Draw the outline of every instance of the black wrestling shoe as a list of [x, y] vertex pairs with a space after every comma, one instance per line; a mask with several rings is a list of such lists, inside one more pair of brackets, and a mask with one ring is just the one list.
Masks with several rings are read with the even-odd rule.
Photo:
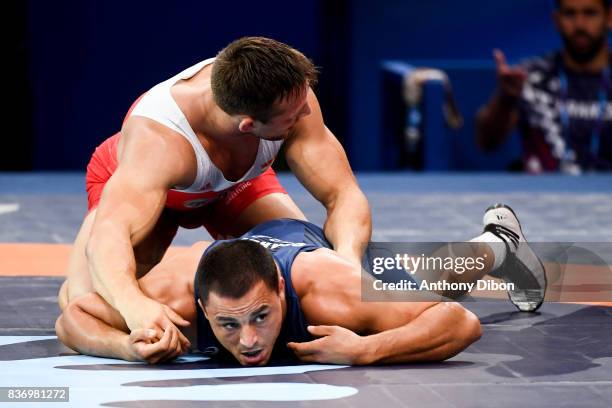
[[541, 261], [525, 240], [519, 221], [514, 212], [510, 207], [503, 204], [495, 204], [487, 209], [483, 218], [484, 230], [492, 233], [504, 241], [506, 248], [506, 257], [502, 265], [489, 275], [500, 278], [505, 282], [514, 284], [514, 290], [508, 290], [508, 295], [511, 301], [520, 311], [529, 312], [534, 312], [543, 304], [547, 283], [545, 269]]

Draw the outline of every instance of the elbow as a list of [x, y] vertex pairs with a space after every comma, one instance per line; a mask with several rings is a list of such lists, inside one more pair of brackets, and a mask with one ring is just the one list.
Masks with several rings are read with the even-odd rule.
[[455, 341], [460, 350], [459, 351], [463, 350], [481, 338], [482, 334], [482, 328], [478, 317], [472, 312], [458, 304], [456, 304], [457, 322], [455, 333]]
[[464, 336], [464, 340], [465, 348], [479, 340], [482, 336], [482, 327], [479, 318], [472, 312], [464, 309], [466, 316], [464, 317], [465, 321], [465, 325], [466, 331]]
[[67, 323], [66, 311], [60, 315], [57, 319], [55, 323], [55, 331], [58, 338], [65, 346], [75, 351], [78, 351], [74, 344], [72, 344], [69, 334], [68, 324]]
[[325, 196], [319, 198], [319, 200], [324, 206], [329, 214], [335, 211], [341, 211], [346, 208], [357, 209], [357, 211], [353, 211], [353, 214], [359, 213], [360, 219], [354, 221], [359, 222], [369, 222], [371, 215], [371, 211], [368, 200], [363, 192], [355, 181], [349, 184], [335, 185], [333, 191], [328, 192]]
[[480, 339], [482, 335], [482, 330], [480, 322], [477, 316], [457, 303], [448, 303], [447, 306], [449, 306], [454, 316], [453, 318], [454, 322], [453, 329], [448, 331], [451, 337], [447, 339], [445, 346], [440, 349], [436, 361], [442, 361], [450, 358], [460, 353], [472, 344]]
[[341, 190], [339, 194], [345, 194], [343, 202], [348, 203], [354, 207], [360, 208], [360, 212], [363, 219], [357, 221], [362, 222], [371, 219], [371, 209], [368, 200], [366, 196], [355, 181], [353, 185], [349, 188], [345, 188]]

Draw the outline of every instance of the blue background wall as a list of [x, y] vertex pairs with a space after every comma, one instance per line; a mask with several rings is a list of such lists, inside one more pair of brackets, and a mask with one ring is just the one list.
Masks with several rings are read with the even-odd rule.
[[299, 19], [294, 11], [289, 9], [285, 1], [258, 2], [234, 1], [230, 2], [194, 1], [189, 2], [133, 1], [106, 0], [102, 1], [74, 0], [61, 2], [31, 2], [28, 22], [31, 35], [31, 79], [33, 84], [34, 112], [35, 167], [46, 169], [84, 168], [94, 147], [107, 137], [119, 130], [123, 117], [131, 104], [139, 95], [155, 84], [204, 58], [210, 57], [233, 39], [247, 35], [265, 35], [295, 45], [309, 55], [317, 57], [319, 11], [317, 2], [307, 1], [301, 5]]
[[27, 48], [28, 80], [21, 88], [29, 89], [28, 116], [33, 128], [15, 128], [22, 138], [29, 138], [33, 167], [37, 169], [83, 169], [96, 145], [119, 129], [124, 114], [134, 99], [151, 86], [199, 60], [211, 56], [233, 39], [246, 35], [266, 35], [293, 45], [311, 57], [323, 69], [318, 92], [327, 123], [346, 146], [354, 169], [379, 169], [380, 160], [375, 141], [380, 131], [380, 61], [386, 59], [424, 59], [489, 58], [493, 47], [501, 47], [511, 59], [518, 59], [558, 46], [558, 39], [550, 21], [553, 0], [514, 0], [510, 2], [434, 0], [336, 1], [306, 0], [296, 3], [281, 1], [256, 2], [237, 0], [230, 2], [184, 1], [180, 2], [97, 0], [69, 0], [62, 2], [46, 2], [30, 0], [24, 13], [26, 28], [22, 41]]

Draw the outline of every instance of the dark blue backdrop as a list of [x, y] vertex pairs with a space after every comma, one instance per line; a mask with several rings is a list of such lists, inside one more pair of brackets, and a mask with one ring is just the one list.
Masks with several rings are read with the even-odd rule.
[[434, 0], [430, 1], [389, 0], [374, 2], [368, 0], [340, 1], [304, 0], [298, 3], [279, 1], [256, 2], [237, 0], [229, 2], [184, 1], [180, 2], [145, 1], [91, 0], [48, 2], [30, 0], [27, 7], [27, 35], [31, 105], [33, 167], [37, 169], [83, 169], [96, 145], [119, 129], [124, 114], [134, 99], [151, 86], [199, 60], [211, 56], [233, 39], [247, 35], [264, 35], [286, 42], [300, 49], [323, 68], [318, 90], [327, 123], [346, 146], [354, 169], [377, 169], [380, 164], [375, 140], [380, 132], [379, 66], [382, 59], [488, 58], [493, 47], [500, 47], [514, 60], [558, 46], [558, 39], [550, 21], [552, 0], [514, 0], [510, 2]]
[[255, 2], [210, 2], [206, 1], [174, 2], [151, 1], [141, 2], [111, 0], [99, 1], [80, 0], [60, 2], [30, 2], [29, 25], [31, 36], [31, 76], [34, 92], [34, 112], [35, 166], [46, 169], [84, 168], [94, 147], [105, 138], [119, 130], [123, 116], [134, 99], [153, 85], [202, 59], [212, 56], [233, 39], [246, 35], [260, 35], [271, 36], [298, 47], [310, 55], [317, 55], [319, 11], [317, 2], [307, 1], [300, 6], [300, 11], [290, 10], [285, 1]]

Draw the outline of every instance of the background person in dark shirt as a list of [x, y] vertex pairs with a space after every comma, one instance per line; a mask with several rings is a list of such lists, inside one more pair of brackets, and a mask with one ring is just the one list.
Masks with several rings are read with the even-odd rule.
[[491, 150], [500, 145], [517, 125], [522, 137], [524, 166], [528, 172], [559, 171], [575, 174], [591, 170], [612, 170], [612, 82], [610, 72], [610, 55], [607, 43], [607, 33], [612, 25], [609, 0], [556, 0], [556, 9], [553, 15], [554, 23], [562, 38], [564, 46], [561, 51], [528, 60], [520, 66], [509, 66], [501, 50], [494, 51], [498, 80], [498, 86], [491, 99], [477, 114], [477, 142], [484, 150]]

